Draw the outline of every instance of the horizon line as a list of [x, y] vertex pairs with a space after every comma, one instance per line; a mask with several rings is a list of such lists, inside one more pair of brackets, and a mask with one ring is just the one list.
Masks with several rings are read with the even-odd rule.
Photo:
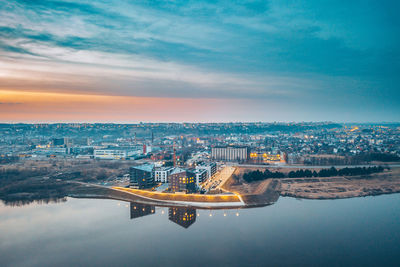
[[255, 123], [278, 124], [288, 124], [311, 123], [319, 123], [354, 124], [400, 124], [400, 121], [363, 121], [365, 122], [359, 121], [340, 121], [342, 122], [336, 121], [216, 121], [212, 122], [212, 121], [208, 122], [202, 121], [195, 122], [187, 121], [148, 121], [126, 122], [103, 122], [99, 121], [91, 122], [82, 122], [84, 121], [78, 122], [69, 121], [63, 122], [53, 122], [49, 121], [45, 122], [4, 122], [0, 121], [0, 124], [25, 124], [29, 125], [38, 124], [124, 124], [128, 125], [133, 124], [168, 124], [172, 123], [179, 124], [215, 124], [248, 123]]

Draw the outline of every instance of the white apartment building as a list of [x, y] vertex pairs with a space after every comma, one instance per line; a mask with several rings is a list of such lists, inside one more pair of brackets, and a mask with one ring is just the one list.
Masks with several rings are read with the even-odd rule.
[[97, 149], [95, 150], [94, 151], [94, 158], [97, 159], [119, 159], [126, 158], [127, 156], [127, 152], [124, 150], [120, 150], [102, 149]]
[[244, 146], [215, 146], [217, 147], [212, 147], [211, 154], [212, 159], [216, 160], [229, 161], [246, 161], [248, 158], [248, 147]]
[[207, 179], [213, 176], [217, 171], [217, 167], [216, 163], [212, 162], [210, 163], [199, 165], [196, 166], [196, 170], [206, 170], [207, 172]]
[[195, 170], [196, 180], [196, 185], [199, 189], [201, 183], [203, 183], [206, 179], [207, 181], [208, 175], [208, 174], [207, 170], [203, 169], [197, 169]]
[[171, 167], [160, 167], [155, 169], [155, 181], [158, 182], [165, 183], [169, 182], [168, 177], [173, 170], [175, 168]]

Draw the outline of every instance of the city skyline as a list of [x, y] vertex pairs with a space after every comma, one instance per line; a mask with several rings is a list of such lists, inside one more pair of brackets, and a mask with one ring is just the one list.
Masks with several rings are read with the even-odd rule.
[[400, 4], [395, 1], [354, 1], [330, 1], [323, 4], [318, 1], [245, 1], [240, 4], [227, 1], [186, 2], [181, 4], [173, 2], [83, 1], [0, 1], [0, 122], [114, 122], [119, 123], [152, 122], [224, 122], [255, 121], [272, 122], [276, 121], [395, 122], [400, 121], [400, 93], [398, 89], [400, 65], [399, 20], [395, 13]]

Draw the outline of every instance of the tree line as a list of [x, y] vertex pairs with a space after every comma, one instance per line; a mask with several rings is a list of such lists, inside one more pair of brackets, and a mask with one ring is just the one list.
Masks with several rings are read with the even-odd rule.
[[379, 161], [384, 162], [398, 162], [400, 161], [400, 157], [398, 155], [389, 153], [380, 153], [374, 152], [376, 153], [368, 153], [356, 155], [355, 158], [363, 162]]
[[286, 174], [282, 172], [276, 171], [273, 172], [267, 169], [263, 172], [259, 170], [247, 172], [243, 174], [243, 179], [247, 182], [258, 181], [267, 179], [272, 178], [295, 178], [318, 177], [323, 177], [344, 176], [348, 176], [367, 175], [375, 173], [383, 172], [384, 168], [381, 166], [375, 166], [371, 167], [358, 167], [337, 169], [334, 167], [327, 169], [322, 169], [318, 171], [307, 169], [302, 169], [290, 172]]
[[352, 156], [347, 156], [325, 157], [316, 157], [310, 156], [305, 158], [301, 163], [307, 165], [316, 165], [320, 166], [329, 165], [351, 165], [364, 164], [369, 163], [374, 161], [383, 162], [399, 162], [400, 158], [397, 154], [387, 153], [371, 152], [373, 153], [363, 153]]

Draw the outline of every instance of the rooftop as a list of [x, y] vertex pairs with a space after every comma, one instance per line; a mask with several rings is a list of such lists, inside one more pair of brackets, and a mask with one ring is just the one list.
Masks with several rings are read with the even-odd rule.
[[185, 172], [186, 172], [186, 170], [178, 167], [176, 167], [171, 173], [171, 175], [180, 173]]
[[144, 171], [148, 172], [152, 172], [154, 168], [154, 164], [144, 164], [142, 165], [134, 166], [130, 167], [133, 168]]
[[172, 167], [158, 167], [154, 170], [159, 171], [168, 171], [174, 168]]

